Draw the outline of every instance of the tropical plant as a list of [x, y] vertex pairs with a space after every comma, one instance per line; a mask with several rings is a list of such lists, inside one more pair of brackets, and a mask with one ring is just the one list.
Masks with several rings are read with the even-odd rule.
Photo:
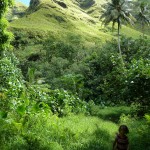
[[145, 25], [148, 25], [148, 27], [150, 23], [150, 19], [148, 15], [149, 11], [148, 9], [148, 5], [146, 3], [142, 2], [140, 5], [140, 10], [138, 14], [136, 16], [137, 22], [140, 23], [143, 34], [144, 37], [144, 29]]
[[0, 3], [0, 57], [1, 59], [3, 55], [4, 57], [4, 52], [10, 45], [10, 41], [12, 37], [12, 34], [10, 33], [6, 30], [7, 28], [7, 20], [5, 19], [5, 15], [8, 8], [8, 7], [12, 5], [12, 0], [1, 0]]
[[112, 23], [112, 30], [114, 27], [116, 22], [118, 25], [118, 35], [117, 33], [118, 37], [118, 47], [121, 60], [123, 66], [124, 66], [124, 62], [122, 56], [121, 48], [120, 43], [120, 29], [123, 21], [124, 22], [128, 23], [132, 25], [133, 25], [134, 21], [133, 22], [133, 17], [130, 12], [129, 4], [130, 0], [111, 0], [111, 2], [109, 2], [103, 5], [104, 6], [104, 10], [102, 10], [102, 16], [101, 14], [100, 18], [102, 21], [102, 22], [105, 26], [109, 24], [111, 21]]
[[116, 50], [117, 44], [115, 40], [109, 42], [100, 49], [97, 53], [95, 52], [89, 56], [81, 62], [85, 66], [84, 70], [82, 66], [83, 73], [81, 72], [83, 76], [83, 89], [84, 99], [87, 100], [91, 99], [98, 103], [98, 104], [104, 101], [110, 103], [108, 102], [113, 102], [118, 104], [119, 102], [124, 101], [128, 103], [137, 102], [144, 106], [149, 105], [149, 97], [148, 93], [150, 88], [148, 87], [150, 83], [149, 79], [150, 79], [149, 75], [150, 67], [150, 57], [149, 53], [150, 49], [150, 40], [147, 38], [141, 38], [137, 39], [121, 37], [121, 47], [124, 57], [125, 65], [126, 69], [122, 72], [122, 64], [118, 62], [120, 62], [119, 54]]

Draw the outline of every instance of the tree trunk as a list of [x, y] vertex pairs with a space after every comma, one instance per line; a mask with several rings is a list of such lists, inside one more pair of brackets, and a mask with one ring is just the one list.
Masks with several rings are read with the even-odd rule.
[[120, 41], [120, 21], [118, 17], [118, 48], [121, 61], [123, 68], [124, 70], [124, 63], [121, 50]]
[[144, 25], [143, 20], [141, 25], [142, 27], [143, 39], [144, 37]]

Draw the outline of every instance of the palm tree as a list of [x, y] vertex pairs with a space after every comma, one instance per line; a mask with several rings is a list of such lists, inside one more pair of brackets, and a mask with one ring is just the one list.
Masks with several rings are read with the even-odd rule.
[[123, 21], [123, 23], [128, 23], [132, 25], [133, 25], [134, 21], [133, 23], [133, 17], [130, 12], [129, 5], [131, 1], [132, 0], [111, 0], [111, 2], [109, 2], [103, 5], [104, 9], [102, 12], [102, 16], [101, 14], [100, 19], [102, 20], [102, 24], [107, 25], [111, 22], [112, 22], [112, 30], [114, 27], [116, 22], [118, 25], [118, 29], [117, 27], [118, 35], [117, 33], [118, 37], [118, 48], [120, 56], [121, 61], [124, 68], [124, 61], [123, 61], [121, 49], [120, 44], [120, 29]]
[[147, 8], [149, 6], [147, 5], [143, 2], [140, 4], [140, 10], [138, 14], [136, 16], [137, 22], [141, 24], [141, 28], [143, 33], [143, 38], [144, 36], [144, 29], [145, 25], [148, 25], [148, 27], [150, 23], [150, 19], [148, 15], [147, 15], [149, 12]]

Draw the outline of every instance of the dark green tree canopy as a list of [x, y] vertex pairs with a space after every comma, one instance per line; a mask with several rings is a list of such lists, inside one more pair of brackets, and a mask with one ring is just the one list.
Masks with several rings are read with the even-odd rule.
[[142, 29], [144, 30], [144, 26], [147, 25], [149, 26], [150, 22], [149, 13], [148, 5], [146, 3], [142, 2], [140, 5], [140, 9], [137, 15], [136, 16], [137, 22], [141, 24]]
[[150, 19], [148, 15], [149, 11], [148, 9], [148, 5], [147, 4], [143, 2], [143, 3], [140, 4], [140, 10], [138, 14], [139, 15], [136, 15], [137, 22], [138, 21], [140, 21], [148, 25], [149, 25], [150, 21]]
[[12, 5], [13, 1], [14, 0], [0, 0], [0, 17], [1, 19], [3, 15], [5, 15], [7, 8]]

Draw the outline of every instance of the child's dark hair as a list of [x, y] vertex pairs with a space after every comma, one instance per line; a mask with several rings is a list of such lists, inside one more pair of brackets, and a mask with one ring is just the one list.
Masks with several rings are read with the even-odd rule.
[[129, 132], [129, 130], [127, 126], [125, 125], [121, 125], [119, 128], [119, 133], [122, 129], [125, 133], [126, 134], [130, 133]]

